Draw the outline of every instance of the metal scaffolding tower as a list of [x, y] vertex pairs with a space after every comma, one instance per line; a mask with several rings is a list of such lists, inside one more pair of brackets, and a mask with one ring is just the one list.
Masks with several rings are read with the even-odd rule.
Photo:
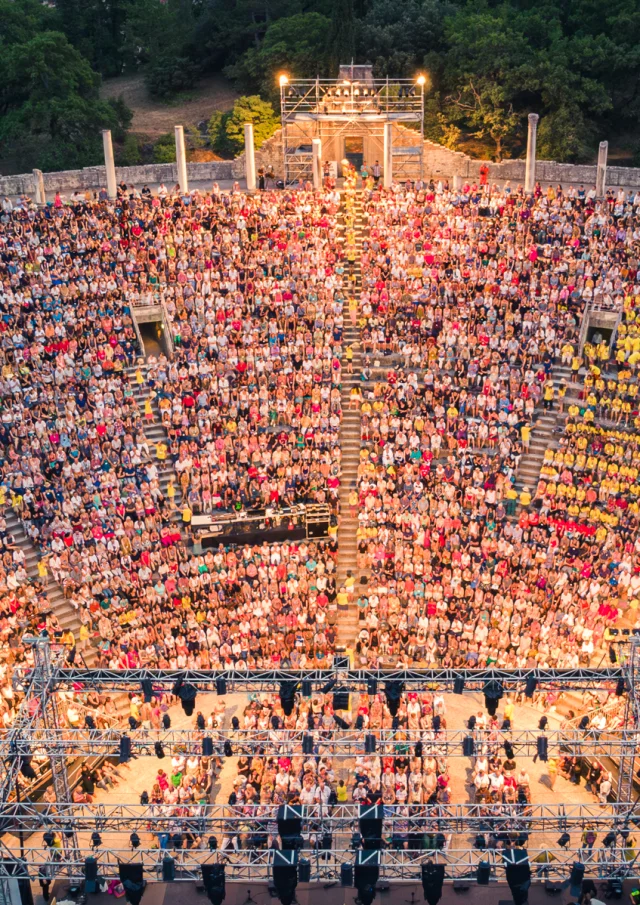
[[385, 124], [406, 126], [415, 133], [415, 139], [407, 139], [393, 148], [393, 163], [394, 179], [421, 179], [423, 175], [424, 123], [424, 77], [417, 80], [373, 78], [370, 67], [355, 67], [352, 76], [351, 67], [340, 67], [344, 77], [335, 80], [317, 79], [288, 80], [286, 76], [280, 77], [280, 90], [283, 160], [286, 186], [312, 180], [312, 141], [320, 139], [323, 159], [333, 161], [337, 166], [339, 176], [342, 160], [349, 157], [347, 139], [360, 139], [369, 164], [375, 158], [384, 159], [383, 133]]
[[[578, 806], [518, 803], [393, 806], [381, 808], [384, 845], [379, 876], [385, 879], [417, 879], [427, 858], [445, 863], [447, 877], [460, 878], [473, 876], [480, 860], [488, 861], [494, 875], [502, 862], [497, 840], [505, 836], [526, 839], [530, 860], [552, 854], [545, 876], [562, 878], [577, 857], [585, 866], [586, 873], [603, 879], [636, 877], [639, 873], [627, 839], [640, 825], [632, 795], [638, 732], [636, 682], [639, 639], [633, 638], [625, 662], [602, 669], [450, 670], [446, 669], [350, 670], [348, 660], [339, 660], [331, 670], [185, 671], [166, 670], [82, 670], [65, 667], [62, 650], [52, 656], [48, 638], [24, 638], [34, 654], [32, 667], [15, 669], [14, 678], [26, 694], [14, 725], [0, 741], [1, 801], [0, 884], [18, 875], [34, 878], [51, 869], [51, 853], [38, 837], [24, 845], [25, 835], [50, 831], [58, 835], [63, 845], [55, 864], [56, 874], [75, 879], [82, 878], [85, 857], [95, 855], [102, 876], [115, 877], [119, 861], [142, 861], [148, 875], [159, 879], [171, 839], [189, 836], [201, 840], [194, 848], [169, 851], [177, 864], [176, 880], [198, 880], [202, 864], [223, 858], [230, 879], [269, 879], [273, 854], [270, 841], [278, 837], [278, 806], [199, 805], [185, 814], [183, 809], [158, 809], [151, 805], [73, 804], [67, 771], [69, 757], [115, 754], [123, 734], [113, 731], [64, 729], [60, 726], [55, 694], [79, 683], [85, 690], [120, 691], [168, 689], [181, 677], [199, 691], [279, 690], [282, 683], [306, 696], [331, 681], [333, 689], [371, 693], [422, 689], [493, 694], [517, 690], [588, 688], [628, 693], [628, 724], [618, 733], [597, 733], [570, 728], [557, 730], [403, 732], [402, 745], [406, 752], [461, 757], [472, 757], [472, 752], [500, 750], [507, 741], [516, 752], [529, 755], [538, 752], [540, 735], [544, 735], [546, 751], [620, 758], [618, 802]], [[365, 732], [337, 727], [333, 730], [245, 732], [238, 730], [132, 730], [127, 733], [133, 753], [150, 754], [156, 742], [172, 750], [225, 757], [245, 753], [264, 757], [303, 752], [311, 757], [397, 754], [398, 735], [389, 729]], [[312, 881], [335, 882], [344, 863], [353, 861], [361, 813], [358, 805], [300, 807], [302, 854], [310, 861]], [[34, 802], [20, 794], [20, 777], [31, 756], [45, 752], [50, 761], [57, 802]], [[143, 846], [133, 851], [120, 844], [98, 847], [90, 840], [91, 833], [151, 832], [157, 839], [152, 848]], [[610, 835], [610, 844], [594, 852], [583, 848], [580, 839], [587, 823]], [[249, 827], [259, 842], [238, 848], [233, 841]], [[549, 833], [574, 834], [571, 846], [549, 843]], [[485, 839], [484, 849], [474, 846], [478, 835]], [[213, 835], [219, 847], [214, 850], [206, 842]], [[325, 838], [333, 839], [330, 851], [322, 847]]]

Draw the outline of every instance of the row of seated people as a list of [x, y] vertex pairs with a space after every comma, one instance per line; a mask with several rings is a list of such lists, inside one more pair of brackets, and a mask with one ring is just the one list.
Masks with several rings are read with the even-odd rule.
[[[195, 511], [287, 505], [302, 501], [337, 505], [340, 471], [339, 429], [341, 418], [340, 383], [345, 279], [336, 230], [339, 194], [301, 192], [284, 195], [212, 195], [200, 228], [178, 222], [174, 231], [156, 241], [153, 263], [133, 291], [148, 292], [165, 304], [178, 355], [172, 362], [161, 360], [149, 370], [148, 383], [171, 442], [171, 454], [178, 475], [181, 497]], [[174, 266], [177, 280], [170, 279]]]
[[[359, 567], [371, 573], [359, 589], [360, 632], [355, 651], [361, 665], [427, 663], [448, 666], [576, 666], [590, 662], [602, 644], [606, 628], [619, 619], [619, 609], [606, 587], [616, 537], [569, 533], [535, 508], [516, 516], [518, 466], [536, 420], [536, 402], [551, 410], [563, 394], [549, 378], [552, 366], [567, 346], [577, 350], [578, 324], [587, 300], [620, 303], [635, 282], [636, 270], [626, 266], [632, 248], [615, 224], [615, 217], [638, 218], [632, 202], [622, 203], [622, 215], [613, 215], [609, 205], [560, 188], [532, 197], [506, 187], [489, 192], [373, 191], [364, 197], [366, 218], [361, 305], [363, 330], [378, 330], [378, 351], [399, 359], [380, 387], [364, 384], [361, 463], [358, 471], [359, 517]], [[468, 439], [468, 419], [485, 425], [482, 449]], [[594, 581], [598, 584], [599, 600], [581, 594]]]
[[[4, 413], [0, 426], [2, 506], [10, 503], [23, 521], [27, 534], [48, 556], [48, 567], [83, 620], [79, 646], [100, 638], [101, 661], [120, 667], [140, 662], [206, 666], [226, 663], [327, 662], [335, 643], [323, 612], [333, 592], [335, 551], [321, 545], [282, 546], [233, 561], [234, 551], [222, 551], [223, 564], [193, 559], [160, 486], [159, 469], [144, 431], [159, 413], [166, 426], [183, 503], [198, 511], [219, 506], [214, 497], [221, 490], [225, 508], [304, 501], [329, 502], [336, 512], [340, 467], [339, 457], [342, 264], [334, 223], [339, 196], [302, 193], [222, 194], [215, 187], [211, 193], [151, 198], [123, 191], [116, 202], [77, 200], [44, 208], [22, 205], [3, 211], [0, 235], [1, 383]], [[177, 349], [173, 361], [158, 360], [150, 370], [145, 405], [138, 405], [134, 361], [140, 352], [130, 310], [149, 294], [166, 305]], [[265, 621], [277, 622], [285, 644], [276, 645]], [[313, 585], [315, 568], [322, 587]]]

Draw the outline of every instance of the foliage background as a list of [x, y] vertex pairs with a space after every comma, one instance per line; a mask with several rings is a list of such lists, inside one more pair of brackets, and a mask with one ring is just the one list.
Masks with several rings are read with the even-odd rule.
[[539, 156], [564, 161], [592, 161], [600, 138], [627, 152], [627, 162], [640, 163], [640, 10], [637, 0], [349, 0], [57, 0], [55, 7], [32, 0], [0, 0], [0, 158], [19, 161], [22, 169], [36, 165], [46, 169], [89, 165], [101, 161], [100, 128], [112, 128], [121, 160], [171, 159], [171, 143], [164, 135], [151, 149], [127, 133], [132, 118], [123, 101], [100, 99], [100, 79], [140, 70], [152, 98], [179, 100], [204, 74], [222, 72], [244, 93], [231, 112], [216, 115], [200, 131], [200, 139], [219, 154], [232, 155], [241, 147], [241, 117], [250, 116], [262, 141], [277, 127], [277, 74], [285, 69], [292, 77], [336, 76], [339, 62], [373, 62], [375, 75], [412, 77], [421, 70], [428, 76], [426, 135], [449, 146], [499, 159], [523, 153], [527, 112], [539, 112]]

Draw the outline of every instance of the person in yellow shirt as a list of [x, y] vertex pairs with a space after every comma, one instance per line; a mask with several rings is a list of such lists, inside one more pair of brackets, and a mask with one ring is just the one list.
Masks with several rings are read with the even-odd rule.
[[531, 504], [531, 495], [530, 490], [528, 486], [523, 486], [522, 490], [519, 497], [519, 500], [521, 507], [526, 508]]

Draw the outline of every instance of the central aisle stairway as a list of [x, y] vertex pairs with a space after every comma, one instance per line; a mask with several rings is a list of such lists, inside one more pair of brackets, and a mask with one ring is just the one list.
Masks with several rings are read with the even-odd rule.
[[[357, 542], [356, 535], [358, 526], [357, 511], [355, 518], [350, 514], [349, 495], [357, 489], [357, 474], [359, 462], [361, 441], [361, 424], [360, 405], [350, 409], [352, 387], [361, 384], [361, 375], [363, 363], [359, 326], [352, 323], [350, 309], [346, 304], [344, 315], [342, 370], [342, 419], [340, 435], [341, 455], [340, 512], [338, 538], [338, 590], [342, 586], [349, 572], [354, 576], [356, 587], [349, 606], [340, 610], [338, 628], [338, 643], [351, 647], [356, 636], [358, 623], [356, 603], [361, 576], [365, 573], [357, 568]], [[363, 212], [360, 193], [354, 193], [351, 211], [347, 202], [347, 193], [343, 190], [340, 214], [341, 225], [345, 244], [350, 227], [356, 254], [350, 268], [353, 278], [350, 295], [359, 302], [362, 285], [360, 261], [362, 246]], [[353, 352], [352, 373], [349, 373], [347, 354], [349, 347]]]

